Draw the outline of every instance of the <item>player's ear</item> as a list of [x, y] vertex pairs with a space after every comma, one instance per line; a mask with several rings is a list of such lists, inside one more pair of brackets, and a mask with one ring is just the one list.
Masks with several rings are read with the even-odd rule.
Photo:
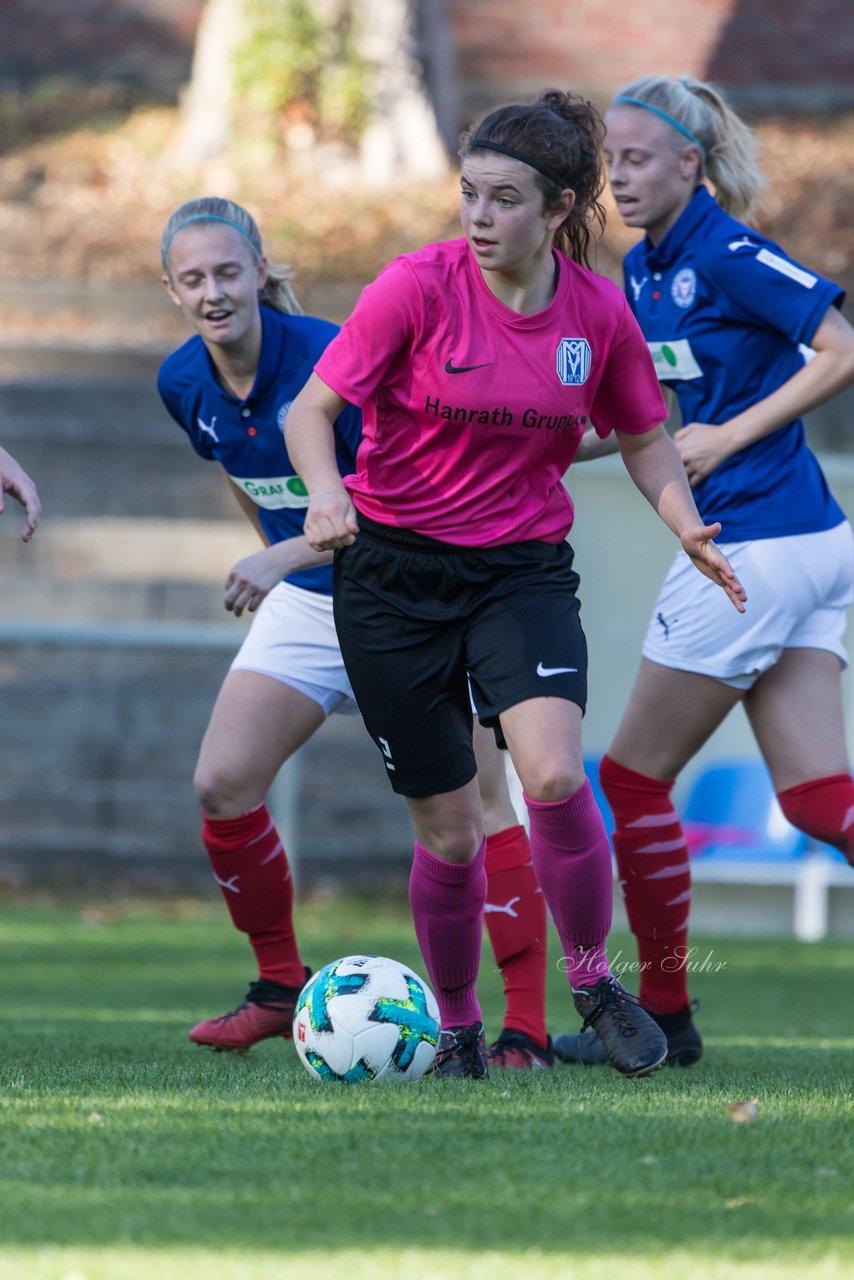
[[174, 290], [169, 274], [164, 272], [161, 278], [161, 280], [170, 298], [174, 304], [180, 307], [182, 305], [180, 299]]
[[561, 192], [560, 196], [556, 202], [548, 223], [550, 230], [557, 231], [572, 211], [576, 200], [576, 194], [574, 190], [567, 188]]
[[698, 181], [701, 171], [701, 167], [702, 163], [700, 151], [695, 145], [690, 144], [680, 152], [680, 169], [683, 177], [694, 177]]

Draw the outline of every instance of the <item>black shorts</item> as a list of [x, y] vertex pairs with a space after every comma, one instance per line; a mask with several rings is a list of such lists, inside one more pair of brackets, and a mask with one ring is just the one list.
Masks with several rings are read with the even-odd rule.
[[353, 544], [335, 552], [333, 594], [335, 623], [347, 672], [367, 728], [382, 753], [393, 790], [409, 797], [424, 797], [459, 789], [477, 774], [471, 734], [473, 698], [479, 720], [500, 734], [498, 715], [520, 702], [544, 696], [562, 697], [585, 708], [587, 692], [587, 651], [576, 594], [579, 578], [572, 568], [574, 553], [569, 545], [530, 541], [489, 548], [453, 547], [413, 533], [376, 524], [359, 515], [360, 532]]

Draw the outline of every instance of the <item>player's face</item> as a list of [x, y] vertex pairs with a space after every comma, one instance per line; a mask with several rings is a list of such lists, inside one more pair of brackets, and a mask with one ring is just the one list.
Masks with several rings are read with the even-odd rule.
[[692, 197], [699, 178], [699, 152], [692, 144], [680, 145], [680, 136], [669, 124], [643, 108], [620, 105], [609, 110], [605, 118], [607, 133], [604, 149], [610, 186], [621, 217], [628, 226], [645, 229], [653, 243], [658, 243], [675, 222]]
[[480, 152], [466, 157], [463, 162], [461, 177], [461, 224], [466, 239], [482, 271], [496, 271], [522, 280], [536, 272], [542, 262], [550, 253], [555, 233], [572, 207], [574, 195], [569, 189], [563, 193], [563, 202], [559, 211], [545, 209], [543, 195], [536, 181], [535, 172], [522, 162], [496, 153]]
[[230, 347], [239, 346], [260, 329], [258, 293], [266, 277], [266, 259], [256, 259], [251, 246], [241, 233], [224, 224], [201, 222], [182, 228], [173, 239], [169, 252], [169, 271], [162, 279], [170, 296], [206, 343]]

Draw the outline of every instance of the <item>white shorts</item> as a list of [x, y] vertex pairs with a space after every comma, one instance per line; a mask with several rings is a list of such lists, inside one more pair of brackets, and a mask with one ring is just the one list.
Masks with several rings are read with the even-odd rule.
[[282, 582], [265, 597], [256, 614], [249, 631], [231, 666], [231, 670], [250, 670], [269, 676], [291, 686], [317, 703], [325, 713], [357, 714], [358, 710], [343, 662], [334, 623], [332, 597]]
[[847, 653], [844, 643], [847, 610], [854, 599], [854, 534], [847, 520], [828, 531], [752, 541], [719, 544], [747, 592], [746, 614], [739, 614], [720, 588], [699, 572], [680, 550], [666, 578], [655, 605], [643, 647], [644, 657], [665, 667], [707, 675], [739, 689], [747, 689], [790, 648], [816, 648], [832, 652], [847, 666]]

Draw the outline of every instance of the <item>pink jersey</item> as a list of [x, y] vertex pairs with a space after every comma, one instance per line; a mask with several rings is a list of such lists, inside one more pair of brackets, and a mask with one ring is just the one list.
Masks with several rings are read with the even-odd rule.
[[429, 246], [391, 262], [361, 295], [352, 315], [315, 365], [318, 376], [339, 395], [363, 408], [363, 440], [358, 452], [356, 473], [344, 478], [357, 510], [375, 521], [456, 545], [487, 546], [530, 540], [560, 543], [573, 525], [573, 504], [562, 482], [589, 421], [603, 437], [611, 432], [644, 433], [665, 420], [666, 410], [648, 349], [620, 288], [555, 252], [559, 281], [551, 305], [531, 315], [518, 315], [489, 292], [464, 239]]

